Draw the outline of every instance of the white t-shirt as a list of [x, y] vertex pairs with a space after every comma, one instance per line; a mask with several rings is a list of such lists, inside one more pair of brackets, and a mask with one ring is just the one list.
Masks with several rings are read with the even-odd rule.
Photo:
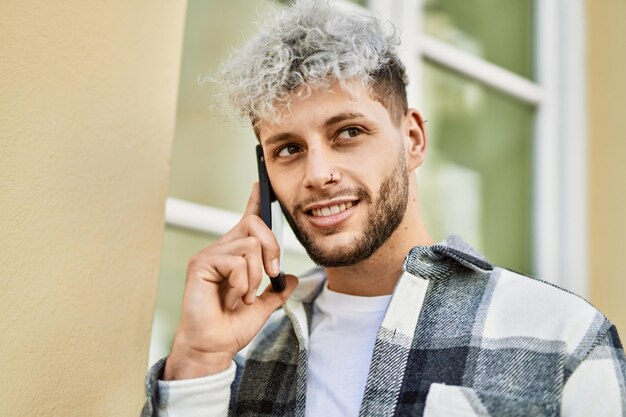
[[377, 333], [392, 295], [370, 297], [354, 296], [330, 291], [326, 284], [314, 303], [310, 335], [307, 382], [306, 417], [324, 416], [329, 417], [358, 416], [363, 396]]

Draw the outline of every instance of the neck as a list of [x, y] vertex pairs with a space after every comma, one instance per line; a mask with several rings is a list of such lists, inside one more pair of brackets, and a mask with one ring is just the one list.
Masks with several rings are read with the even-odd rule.
[[374, 296], [391, 294], [403, 271], [403, 261], [412, 247], [419, 246], [428, 246], [434, 243], [428, 234], [424, 225], [418, 200], [416, 187], [411, 187], [407, 209], [402, 222], [383, 246], [367, 259], [355, 265], [345, 267], [325, 268], [329, 289], [342, 293], [361, 296]]

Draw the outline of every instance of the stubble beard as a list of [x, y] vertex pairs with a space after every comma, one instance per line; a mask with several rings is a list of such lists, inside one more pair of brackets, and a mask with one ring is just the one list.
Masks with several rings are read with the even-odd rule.
[[363, 188], [351, 189], [350, 193], [359, 197], [360, 202], [373, 201], [368, 213], [366, 222], [360, 235], [356, 236], [351, 243], [338, 247], [325, 248], [317, 243], [312, 235], [305, 230], [300, 217], [306, 215], [296, 208], [293, 215], [282, 207], [285, 216], [295, 235], [305, 249], [310, 258], [318, 265], [325, 267], [342, 267], [355, 265], [371, 257], [387, 241], [402, 222], [408, 202], [408, 189], [409, 183], [404, 154], [401, 150], [396, 166], [391, 174], [382, 181], [378, 195], [374, 201]]

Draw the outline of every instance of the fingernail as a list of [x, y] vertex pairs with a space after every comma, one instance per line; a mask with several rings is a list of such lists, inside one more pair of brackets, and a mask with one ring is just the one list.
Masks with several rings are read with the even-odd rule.
[[274, 259], [271, 263], [272, 276], [275, 276], [279, 274], [280, 272], [280, 268], [279, 261], [278, 259]]

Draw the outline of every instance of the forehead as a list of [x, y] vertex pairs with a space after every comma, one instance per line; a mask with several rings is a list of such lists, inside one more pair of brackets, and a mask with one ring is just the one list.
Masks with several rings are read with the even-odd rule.
[[256, 126], [256, 132], [262, 144], [269, 137], [282, 133], [297, 133], [301, 131], [326, 128], [335, 121], [360, 118], [365, 119], [373, 123], [387, 123], [391, 122], [390, 116], [386, 108], [379, 102], [372, 99], [368, 88], [360, 83], [348, 83], [344, 86], [335, 83], [328, 87], [295, 90], [291, 95], [289, 106], [281, 110], [277, 118], [273, 119], [269, 118], [259, 120]]

